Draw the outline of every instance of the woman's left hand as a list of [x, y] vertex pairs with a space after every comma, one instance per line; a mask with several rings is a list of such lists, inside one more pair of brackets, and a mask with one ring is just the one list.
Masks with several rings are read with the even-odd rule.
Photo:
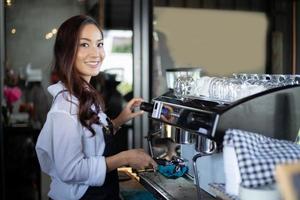
[[134, 118], [135, 117], [142, 115], [145, 112], [143, 111], [135, 111], [135, 108], [138, 108], [143, 101], [143, 99], [141, 98], [132, 98], [127, 104], [121, 113], [116, 118], [112, 120], [115, 127], [119, 127], [128, 121]]

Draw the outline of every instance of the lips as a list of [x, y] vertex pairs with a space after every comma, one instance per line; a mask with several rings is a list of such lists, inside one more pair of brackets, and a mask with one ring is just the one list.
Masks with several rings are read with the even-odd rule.
[[85, 62], [85, 64], [96, 67], [100, 64], [100, 61], [87, 61], [89, 62]]

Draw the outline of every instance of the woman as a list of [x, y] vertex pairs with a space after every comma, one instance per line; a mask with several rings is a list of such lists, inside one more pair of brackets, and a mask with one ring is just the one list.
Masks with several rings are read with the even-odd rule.
[[94, 20], [88, 16], [80, 15], [71, 18], [64, 22], [60, 27], [58, 31], [54, 47], [54, 69], [58, 75], [60, 80], [57, 84], [52, 85], [47, 89], [53, 95], [53, 102], [46, 121], [37, 141], [36, 149], [41, 169], [50, 176], [52, 181], [50, 186], [49, 197], [56, 200], [87, 199], [119, 199], [119, 191], [118, 178], [116, 169], [121, 166], [128, 165], [137, 169], [151, 166], [155, 168], [156, 164], [154, 160], [141, 149], [134, 149], [115, 154], [114, 149], [113, 138], [116, 131], [122, 124], [133, 118], [142, 114], [142, 112], [133, 112], [134, 108], [140, 105], [142, 99], [138, 98], [132, 99], [117, 118], [109, 120], [103, 112], [103, 105], [102, 100], [98, 93], [89, 83], [92, 76], [96, 76], [98, 74], [105, 55], [103, 48], [103, 34]]

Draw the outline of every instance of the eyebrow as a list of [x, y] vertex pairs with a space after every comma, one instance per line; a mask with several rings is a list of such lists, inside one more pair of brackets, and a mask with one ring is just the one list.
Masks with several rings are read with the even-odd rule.
[[[80, 40], [84, 40], [91, 41], [90, 39], [86, 38], [80, 38]], [[103, 41], [103, 38], [99, 39], [96, 41]]]

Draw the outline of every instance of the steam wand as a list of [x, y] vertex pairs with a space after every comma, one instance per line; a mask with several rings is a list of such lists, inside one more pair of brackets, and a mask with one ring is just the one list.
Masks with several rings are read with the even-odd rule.
[[210, 152], [201, 152], [193, 156], [193, 167], [195, 179], [196, 180], [197, 198], [199, 200], [201, 200], [201, 195], [200, 184], [198, 174], [197, 166], [196, 162], [198, 158], [206, 156], [208, 156], [214, 153], [214, 151]]

